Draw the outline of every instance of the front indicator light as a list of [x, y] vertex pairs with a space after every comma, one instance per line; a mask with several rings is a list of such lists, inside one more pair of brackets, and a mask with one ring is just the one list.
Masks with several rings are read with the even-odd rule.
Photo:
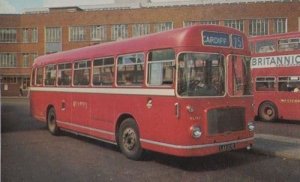
[[202, 132], [200, 128], [201, 127], [196, 126], [192, 126], [191, 129], [191, 133], [193, 138], [200, 138], [202, 134]]
[[249, 122], [248, 124], [248, 128], [250, 132], [254, 131], [255, 127], [253, 122]]

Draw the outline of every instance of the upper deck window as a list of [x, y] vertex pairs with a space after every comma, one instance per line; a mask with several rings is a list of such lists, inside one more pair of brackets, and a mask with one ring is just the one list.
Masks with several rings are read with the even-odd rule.
[[289, 51], [300, 50], [300, 37], [296, 38], [284, 39], [279, 40], [278, 43], [278, 50], [281, 51]]
[[265, 41], [260, 41], [256, 43], [256, 53], [264, 53], [275, 52], [276, 50], [276, 42], [272, 40], [263, 40]]

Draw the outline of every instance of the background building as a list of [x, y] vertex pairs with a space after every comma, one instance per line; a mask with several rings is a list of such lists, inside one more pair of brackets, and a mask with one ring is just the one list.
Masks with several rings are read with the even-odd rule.
[[181, 27], [190, 26], [194, 24], [215, 24], [232, 27], [236, 28], [250, 36], [263, 35], [296, 31], [300, 31], [300, 4], [299, 0], [255, 0], [217, 0], [213, 1], [207, 0], [198, 1], [194, 0], [189, 1], [167, 2], [152, 2], [149, 0], [137, 0], [124, 3], [107, 4], [96, 6], [66, 7], [60, 7], [44, 8], [28, 11], [22, 14], [4, 15], [0, 15], [0, 77], [2, 81], [1, 88], [2, 96], [14, 96], [19, 95], [20, 86], [23, 90], [25, 95], [29, 85], [30, 73], [30, 67], [37, 56], [76, 48], [80, 47], [139, 36], [155, 32], [159, 32]]

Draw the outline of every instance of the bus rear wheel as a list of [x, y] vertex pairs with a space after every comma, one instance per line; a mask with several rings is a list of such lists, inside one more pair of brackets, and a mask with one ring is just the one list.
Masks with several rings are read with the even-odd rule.
[[264, 121], [272, 122], [276, 120], [277, 118], [277, 109], [275, 105], [273, 103], [269, 102], [264, 102], [259, 108], [259, 118]]
[[47, 119], [47, 125], [49, 132], [53, 135], [58, 135], [60, 131], [58, 125], [57, 127], [56, 116], [55, 109], [52, 107], [51, 107], [48, 112]]
[[118, 143], [121, 150], [124, 155], [128, 158], [133, 160], [137, 160], [141, 159], [143, 151], [143, 150], [141, 147], [139, 133], [137, 125], [134, 119], [130, 118], [126, 118], [121, 124], [119, 129], [118, 138]]

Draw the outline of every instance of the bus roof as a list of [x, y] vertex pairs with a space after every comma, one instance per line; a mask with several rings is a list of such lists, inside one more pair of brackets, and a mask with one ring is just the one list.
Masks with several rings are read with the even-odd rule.
[[296, 38], [296, 37], [300, 38], [300, 32], [286, 32], [288, 33], [273, 34], [269, 35], [265, 35], [255, 36], [249, 37], [249, 42], [254, 42], [264, 40], [283, 39], [292, 38]]
[[[239, 35], [243, 37], [245, 47], [248, 48], [247, 38], [243, 33], [235, 29], [227, 27], [214, 25], [196, 25], [191, 27], [175, 29], [168, 31], [150, 34], [145, 36], [141, 36], [136, 38], [131, 38], [123, 40], [113, 42], [103, 43], [91, 46], [84, 47], [56, 53], [41, 56], [35, 59], [33, 66], [38, 66], [46, 64], [63, 62], [81, 60], [100, 57], [106, 57], [132, 53], [143, 52], [146, 50], [153, 50], [158, 49], [171, 48], [183, 46], [203, 46], [201, 36], [199, 36], [202, 31], [220, 32], [224, 33], [233, 34]], [[214, 47], [210, 46], [211, 47], [206, 46], [206, 50], [211, 50], [215, 49]], [[232, 49], [230, 46], [228, 49]]]

